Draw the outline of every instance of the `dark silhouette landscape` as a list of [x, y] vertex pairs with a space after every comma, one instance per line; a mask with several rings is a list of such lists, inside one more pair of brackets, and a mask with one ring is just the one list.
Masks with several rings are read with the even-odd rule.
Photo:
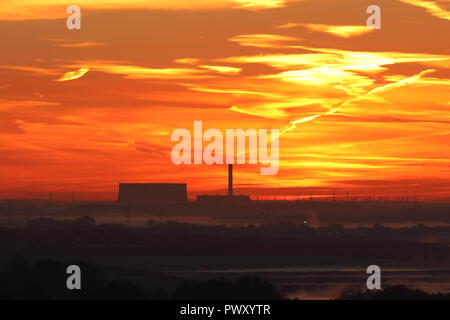
[[[15, 218], [22, 216], [27, 217], [20, 223], [6, 224], [0, 230], [1, 264], [5, 286], [1, 296], [10, 299], [32, 298], [53, 299], [224, 299], [364, 299], [447, 299], [450, 282], [448, 266], [450, 262], [450, 227], [443, 222], [439, 225], [412, 224], [408, 226], [385, 227], [379, 223], [368, 227], [337, 224], [324, 225], [318, 221], [321, 208], [332, 207], [329, 203], [269, 203], [270, 210], [291, 211], [299, 210], [302, 217], [288, 223], [286, 218], [266, 215], [234, 221], [230, 223], [199, 223], [176, 221], [177, 215], [148, 215], [159, 206], [143, 206], [132, 216], [128, 213], [121, 222], [105, 220], [105, 212], [101, 212], [95, 217], [86, 216], [74, 217], [77, 213], [121, 209], [114, 204], [56, 204], [34, 207], [30, 205], [16, 212]], [[82, 293], [70, 293], [65, 291], [65, 267], [78, 260], [88, 278]], [[365, 292], [366, 267], [374, 263], [383, 267], [383, 292]], [[27, 213], [30, 208], [38, 208], [37, 212]], [[309, 210], [317, 204], [315, 215]], [[58, 217], [63, 212], [72, 218]], [[256, 203], [265, 209], [267, 204]], [[47, 218], [37, 218], [41, 213]], [[245, 282], [248, 289], [241, 289]], [[133, 223], [133, 219], [138, 219], [140, 223]]]

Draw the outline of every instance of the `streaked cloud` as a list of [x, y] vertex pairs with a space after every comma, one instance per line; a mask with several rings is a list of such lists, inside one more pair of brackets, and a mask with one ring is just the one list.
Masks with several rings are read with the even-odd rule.
[[296, 166], [316, 167], [325, 168], [332, 168], [353, 169], [384, 169], [394, 167], [390, 165], [374, 165], [358, 163], [347, 163], [341, 162], [309, 161], [301, 161], [303, 162], [291, 163], [291, 165]]
[[230, 74], [234, 75], [239, 74], [242, 70], [242, 68], [233, 67], [227, 66], [206, 65], [200, 65], [199, 67], [210, 70], [225, 74]]
[[35, 73], [43, 75], [57, 75], [59, 71], [56, 69], [44, 68], [32, 66], [26, 66], [6, 65], [0, 65], [0, 69], [6, 69], [18, 71], [22, 71]]
[[80, 47], [95, 47], [102, 46], [110, 44], [110, 43], [105, 42], [91, 41], [80, 41], [71, 39], [51, 38], [46, 38], [42, 39], [53, 43], [54, 46], [63, 47], [73, 48]]
[[300, 108], [313, 105], [319, 106], [321, 110], [328, 110], [328, 108], [324, 107], [327, 104], [325, 100], [318, 99], [304, 98], [291, 99], [285, 99], [281, 102], [270, 102], [248, 103], [243, 103], [238, 106], [233, 106], [229, 109], [233, 111], [258, 117], [270, 119], [285, 119], [292, 116], [288, 109]]
[[67, 72], [65, 73], [58, 79], [56, 81], [62, 82], [67, 81], [78, 79], [82, 77], [88, 72], [89, 72], [89, 68], [84, 68], [74, 71]]
[[213, 88], [209, 88], [192, 85], [187, 84], [186, 86], [191, 90], [202, 92], [215, 93], [231, 94], [236, 95], [251, 95], [267, 97], [272, 98], [286, 98], [286, 96], [264, 92], [251, 91], [245, 90], [227, 89]]
[[5, 111], [14, 108], [22, 108], [37, 107], [56, 106], [60, 104], [55, 102], [54, 102], [31, 100], [8, 100], [0, 99], [0, 111]]
[[69, 43], [61, 44], [63, 43], [55, 44], [55, 46], [63, 47], [67, 47], [71, 48], [76, 47], [94, 47], [107, 45], [107, 43], [101, 42], [79, 42], [75, 43]]
[[[85, 10], [186, 10], [190, 11], [199, 10], [245, 9], [250, 10], [256, 10], [278, 8], [285, 6], [289, 1], [302, 1], [300, 0], [192, 0], [188, 1], [182, 0], [131, 0], [124, 2], [120, 1], [98, 0], [77, 0], [76, 4]], [[67, 17], [66, 9], [69, 4], [63, 4], [59, 1], [55, 0], [42, 0], [38, 1], [32, 0], [22, 0], [19, 2], [12, 0], [6, 0], [2, 2], [2, 11], [0, 11], [0, 20], [26, 20], [49, 19], [61, 19]]]
[[175, 60], [176, 63], [184, 64], [188, 64], [188, 65], [192, 64], [195, 65], [200, 63], [200, 59], [194, 58], [180, 58]]
[[284, 29], [296, 27], [304, 27], [311, 31], [315, 31], [327, 33], [338, 37], [345, 38], [349, 38], [366, 34], [374, 31], [373, 28], [368, 28], [367, 26], [349, 25], [344, 26], [336, 25], [316, 24], [294, 23], [290, 23], [278, 26], [278, 28]]
[[240, 4], [239, 8], [259, 9], [276, 8], [283, 7], [286, 3], [288, 1], [282, 0], [233, 0], [237, 3]]
[[331, 68], [343, 70], [373, 72], [378, 72], [386, 70], [385, 66], [401, 63], [415, 63], [446, 62], [450, 61], [450, 55], [445, 55], [422, 53], [384, 52], [367, 52], [349, 51], [337, 49], [323, 48], [315, 48], [303, 46], [298, 46], [298, 48], [317, 53], [295, 54], [270, 54], [250, 56], [230, 57], [217, 60], [229, 63], [258, 63], [265, 64], [272, 67], [283, 69], [291, 69], [295, 67], [306, 66], [312, 68]]
[[228, 40], [239, 43], [240, 45], [245, 46], [264, 48], [282, 48], [287, 47], [283, 44], [287, 42], [299, 41], [302, 39], [295, 37], [287, 36], [271, 34], [249, 34], [245, 35], [240, 35], [233, 37]]
[[65, 67], [81, 66], [84, 69], [90, 69], [93, 71], [122, 75], [130, 79], [198, 79], [211, 78], [213, 76], [209, 70], [204, 70], [192, 68], [151, 68], [139, 66], [121, 64], [105, 61], [97, 61], [82, 61], [75, 65], [69, 65]]
[[[430, 14], [435, 17], [446, 20], [450, 20], [450, 11], [447, 10], [442, 7], [438, 2], [439, 1], [417, 0], [399, 0], [399, 1], [415, 6], [423, 8]], [[441, 0], [442, 3], [449, 2], [446, 0]]]

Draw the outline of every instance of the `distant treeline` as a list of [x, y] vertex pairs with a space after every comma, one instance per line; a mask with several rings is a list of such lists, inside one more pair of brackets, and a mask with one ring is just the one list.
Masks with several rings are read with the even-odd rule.
[[[252, 300], [256, 301], [267, 300], [281, 300], [286, 298], [279, 294], [271, 283], [256, 276], [247, 275], [233, 281], [224, 278], [220, 278], [203, 281], [185, 281], [174, 290], [170, 292], [157, 286], [143, 287], [135, 284], [126, 279], [110, 279], [104, 269], [82, 262], [76, 261], [65, 264], [55, 260], [40, 260], [34, 263], [28, 263], [22, 256], [14, 256], [8, 264], [0, 272], [0, 300], [94, 300]], [[402, 286], [393, 286], [382, 290], [364, 291], [344, 290], [336, 300], [450, 300], [450, 294], [438, 293], [431, 293]], [[69, 290], [65, 284], [68, 276], [66, 272], [67, 266], [75, 264], [82, 269], [81, 290]]]
[[319, 260], [337, 264], [347, 261], [356, 261], [363, 262], [384, 259], [393, 263], [414, 262], [438, 264], [448, 264], [450, 257], [450, 249], [447, 244], [450, 232], [449, 227], [430, 227], [418, 226], [410, 228], [396, 229], [385, 228], [379, 225], [372, 228], [347, 229], [340, 225], [333, 225], [321, 228], [312, 228], [299, 224], [277, 224], [237, 227], [211, 226], [165, 222], [149, 221], [147, 227], [134, 228], [121, 224], [112, 224], [96, 225], [94, 218], [85, 217], [74, 220], [59, 221], [52, 219], [39, 219], [30, 221], [26, 227], [15, 229], [5, 228], [0, 230], [0, 249], [9, 254], [18, 252], [23, 254], [60, 255], [69, 253], [74, 256], [87, 255], [106, 255], [219, 256], [301, 256], [313, 263]]
[[362, 225], [416, 223], [421, 221], [450, 224], [450, 217], [448, 213], [450, 209], [450, 203], [418, 202], [412, 197], [405, 201], [365, 201], [361, 202], [345, 201], [320, 201], [315, 200], [307, 201], [252, 201], [248, 203], [210, 203], [194, 202], [183, 204], [120, 204], [116, 202], [53, 202], [38, 200], [0, 200], [0, 216], [5, 220], [16, 217], [18, 221], [39, 217], [79, 217], [84, 215], [93, 216], [106, 220], [119, 217], [126, 219], [127, 214], [133, 219], [141, 218], [149, 215], [165, 217], [203, 217], [220, 219], [232, 221], [248, 221], [255, 224], [266, 223], [294, 222], [301, 223], [306, 220], [310, 223], [324, 225], [340, 223], [345, 224], [357, 224]]
[[393, 287], [388, 287], [382, 290], [370, 290], [362, 291], [344, 290], [339, 296], [338, 300], [450, 300], [450, 293], [429, 293], [425, 291], [417, 289], [413, 289], [402, 286], [391, 286]]
[[[190, 300], [276, 300], [284, 298], [275, 289], [271, 283], [254, 276], [244, 276], [235, 281], [231, 281], [223, 278], [209, 280], [204, 282], [196, 281], [185, 281], [172, 292], [167, 291], [156, 286], [152, 288], [145, 288], [135, 284], [126, 279], [120, 280], [110, 279], [105, 271], [101, 268], [82, 262], [75, 262], [64, 264], [55, 260], [40, 260], [32, 264], [28, 263], [22, 256], [15, 256], [0, 273], [0, 300], [40, 300], [59, 299], [82, 300]], [[73, 264], [78, 265], [82, 269], [81, 290], [69, 290], [66, 285], [67, 278], [66, 267]]]

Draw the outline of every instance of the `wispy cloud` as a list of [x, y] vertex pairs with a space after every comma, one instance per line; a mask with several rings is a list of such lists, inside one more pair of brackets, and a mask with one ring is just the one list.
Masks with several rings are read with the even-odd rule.
[[[430, 14], [433, 16], [446, 20], [450, 20], [450, 11], [444, 9], [437, 1], [415, 0], [399, 0], [399, 1], [415, 6], [423, 8]], [[448, 2], [447, 0], [443, 0], [440, 2]]]
[[102, 46], [110, 44], [110, 43], [105, 42], [89, 41], [81, 41], [72, 39], [52, 38], [45, 38], [42, 40], [45, 40], [53, 43], [54, 46], [61, 47], [68, 47], [70, 48], [75, 47], [73, 48], [80, 47], [95, 47]]
[[[286, 108], [294, 110], [307, 105], [316, 104], [328, 110], [320, 113], [306, 115], [290, 122], [284, 131], [292, 130], [298, 124], [312, 121], [324, 115], [330, 115], [339, 111], [344, 107], [362, 100], [383, 101], [377, 96], [383, 92], [413, 84], [430, 81], [424, 77], [434, 71], [433, 69], [426, 70], [412, 76], [395, 79], [395, 82], [374, 87], [376, 81], [372, 75], [387, 70], [387, 66], [405, 63], [426, 63], [430, 61], [442, 61], [450, 59], [450, 55], [414, 54], [395, 52], [359, 52], [331, 49], [322, 49], [301, 47], [306, 50], [316, 51], [316, 54], [268, 55], [248, 56], [227, 58], [222, 60], [231, 63], [263, 63], [272, 67], [290, 70], [279, 73], [257, 76], [264, 79], [277, 79], [310, 88], [320, 87], [330, 94], [335, 90], [343, 90], [347, 96], [337, 100], [324, 97], [317, 99], [302, 100], [289, 98], [282, 102], [264, 102], [234, 105], [230, 110], [250, 115], [276, 119], [291, 117], [292, 113], [286, 112]], [[439, 79], [440, 82], [446, 83], [446, 79]]]
[[195, 65], [200, 63], [201, 60], [196, 58], [178, 58], [180, 59], [176, 59], [175, 62], [181, 64]]
[[233, 67], [227, 66], [207, 65], [200, 65], [199, 67], [210, 70], [220, 73], [225, 74], [235, 75], [240, 73], [242, 70], [242, 68]]
[[0, 99], [0, 111], [3, 111], [8, 110], [14, 108], [20, 108], [35, 107], [56, 106], [60, 103], [43, 101], [29, 100], [8, 100]]
[[240, 4], [239, 8], [258, 9], [277, 8], [285, 6], [285, 5], [287, 1], [283, 0], [233, 0], [237, 3]]
[[11, 70], [20, 71], [31, 72], [43, 75], [57, 75], [59, 71], [56, 69], [45, 68], [30, 66], [24, 66], [4, 65], [0, 65], [0, 69], [7, 69]]
[[190, 84], [184, 84], [191, 90], [209, 93], [219, 93], [237, 95], [246, 96], [244, 95], [257, 96], [261, 96], [270, 98], [274, 98], [278, 99], [282, 98], [286, 98], [286, 96], [278, 94], [269, 93], [267, 92], [263, 92], [244, 90], [233, 89], [219, 88], [208, 88]]
[[[216, 0], [212, 1], [202, 0], [167, 0], [163, 1], [159, 0], [129, 0], [125, 2], [119, 1], [111, 1], [77, 0], [76, 4], [86, 10], [165, 10], [210, 10], [233, 9], [259, 10], [266, 9], [279, 8], [284, 6], [291, 1], [303, 1], [301, 0]], [[0, 12], [0, 20], [26, 20], [49, 19], [59, 19], [67, 17], [66, 10], [68, 4], [63, 4], [59, 1], [53, 0], [23, 0], [19, 1], [9, 0], [2, 1], [2, 9]]]
[[71, 48], [76, 47], [94, 47], [107, 45], [109, 43], [101, 42], [78, 42], [76, 43], [67, 43], [63, 44], [59, 43], [60, 44], [55, 44], [55, 46], [63, 47], [67, 47]]
[[294, 130], [298, 124], [306, 123], [314, 120], [322, 116], [332, 115], [339, 111], [344, 107], [352, 103], [369, 98], [370, 96], [374, 96], [393, 89], [413, 84], [425, 76], [435, 71], [431, 69], [429, 70], [425, 70], [417, 74], [398, 81], [393, 83], [388, 84], [374, 88], [362, 95], [352, 98], [343, 101], [329, 109], [327, 112], [299, 119], [292, 121], [281, 130], [280, 135], [288, 131]]
[[[419, 63], [442, 62], [450, 60], [450, 55], [445, 55], [422, 53], [384, 52], [378, 52], [350, 51], [338, 49], [322, 48], [316, 48], [304, 46], [298, 46], [298, 48], [317, 53], [293, 54], [269, 54], [249, 56], [241, 56], [218, 59], [218, 61], [230, 63], [258, 63], [281, 69], [292, 69], [296, 67], [323, 68], [325, 72], [327, 68], [331, 68], [348, 71], [377, 72], [386, 70], [385, 66], [401, 63]], [[306, 70], [304, 68], [300, 71]]]
[[298, 41], [302, 40], [300, 38], [288, 36], [271, 34], [248, 34], [244, 35], [240, 35], [233, 37], [228, 40], [239, 43], [240, 45], [245, 46], [264, 48], [285, 48], [284, 43], [289, 42]]
[[210, 70], [204, 70], [192, 68], [151, 68], [139, 66], [120, 64], [104, 61], [80, 61], [79, 63], [65, 67], [81, 67], [85, 69], [90, 69], [93, 71], [122, 75], [130, 79], [204, 79], [213, 77]]
[[77, 70], [64, 73], [63, 76], [62, 75], [59, 79], [55, 80], [61, 82], [68, 81], [78, 79], [82, 77], [88, 72], [89, 72], [89, 68], [84, 68]]
[[338, 37], [345, 38], [349, 38], [366, 34], [375, 30], [366, 26], [350, 25], [335, 25], [317, 24], [295, 23], [289, 23], [281, 25], [276, 28], [284, 29], [296, 27], [304, 27], [312, 31], [324, 32]]

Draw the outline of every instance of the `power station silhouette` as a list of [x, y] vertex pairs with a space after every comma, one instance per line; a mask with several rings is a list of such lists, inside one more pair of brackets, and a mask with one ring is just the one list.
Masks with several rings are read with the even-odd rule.
[[187, 192], [187, 185], [179, 183], [119, 183], [119, 191], [118, 202], [122, 204], [149, 204], [180, 203], [188, 203]]
[[[119, 183], [119, 189], [118, 202], [122, 204], [162, 204], [166, 203], [175, 204], [182, 204], [188, 202], [187, 191], [187, 184], [183, 183]], [[199, 195], [197, 198], [197, 202], [208, 203], [241, 203], [250, 202], [250, 196], [242, 195], [234, 195], [233, 174], [233, 164], [228, 164], [228, 191], [227, 195]]]

